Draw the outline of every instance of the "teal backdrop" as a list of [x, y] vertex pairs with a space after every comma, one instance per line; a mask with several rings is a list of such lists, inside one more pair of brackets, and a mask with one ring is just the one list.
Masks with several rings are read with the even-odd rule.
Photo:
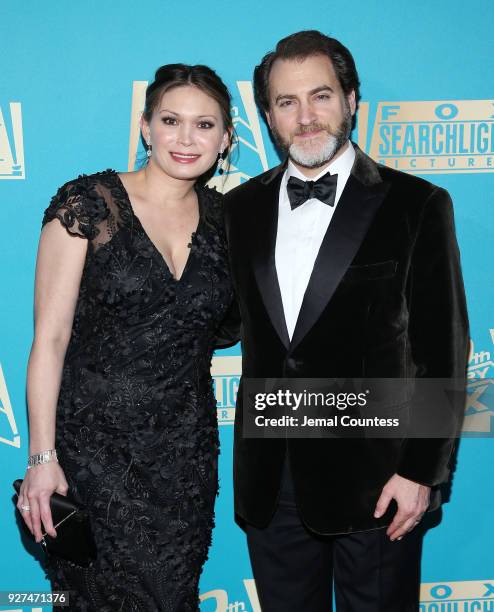
[[[470, 397], [450, 499], [444, 506], [441, 523], [426, 534], [423, 557], [421, 609], [430, 612], [494, 611], [493, 465], [492, 408], [485, 399], [494, 373], [493, 255], [494, 217], [492, 211], [494, 192], [494, 5], [492, 1], [356, 0], [352, 2], [275, 0], [250, 2], [153, 0], [145, 2], [94, 0], [71, 2], [59, 0], [11, 2], [0, 1], [0, 459], [2, 467], [0, 474], [0, 591], [49, 591], [41, 566], [18, 533], [11, 482], [24, 474], [28, 445], [25, 382], [26, 366], [33, 332], [32, 311], [35, 260], [42, 213], [59, 186], [76, 175], [110, 168], [125, 170], [133, 165], [143, 88], [158, 66], [169, 62], [204, 63], [216, 69], [231, 89], [239, 144], [224, 190], [279, 163], [265, 127], [252, 101], [252, 67], [284, 36], [300, 29], [319, 29], [341, 40], [353, 52], [362, 81], [362, 108], [353, 138], [378, 161], [417, 174], [449, 190], [453, 199], [471, 322]], [[239, 348], [218, 353], [213, 364], [221, 438], [220, 487], [213, 544], [201, 580], [202, 612], [259, 611], [243, 533], [234, 523], [232, 507], [232, 424], [240, 367]], [[50, 609], [33, 603], [16, 606], [22, 612], [46, 612]]]

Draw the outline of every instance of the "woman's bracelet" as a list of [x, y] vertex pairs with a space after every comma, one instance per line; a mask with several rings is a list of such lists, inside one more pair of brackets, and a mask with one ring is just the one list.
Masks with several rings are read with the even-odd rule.
[[29, 456], [28, 461], [27, 470], [35, 466], [47, 463], [53, 461], [58, 461], [57, 454], [55, 449], [50, 449]]

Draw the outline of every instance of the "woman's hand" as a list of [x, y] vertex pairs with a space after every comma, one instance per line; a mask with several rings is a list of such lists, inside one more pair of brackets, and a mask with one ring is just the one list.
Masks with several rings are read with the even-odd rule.
[[[29, 529], [39, 543], [42, 539], [42, 525], [46, 533], [53, 537], [57, 535], [54, 527], [49, 502], [53, 491], [66, 496], [68, 490], [68, 485], [63, 471], [58, 462], [51, 461], [44, 464], [37, 465], [27, 470], [18, 497], [17, 507]], [[21, 506], [29, 506], [31, 510], [25, 510]]]

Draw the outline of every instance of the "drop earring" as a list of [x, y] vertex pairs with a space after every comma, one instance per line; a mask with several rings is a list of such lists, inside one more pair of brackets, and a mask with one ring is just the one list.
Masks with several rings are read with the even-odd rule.
[[152, 153], [152, 147], [150, 143], [148, 141], [146, 149], [146, 153], [148, 160], [151, 157]]
[[223, 167], [223, 163], [224, 159], [223, 156], [223, 152], [222, 150], [219, 154], [218, 162], [217, 163], [218, 173], [219, 175], [223, 175], [224, 172]]

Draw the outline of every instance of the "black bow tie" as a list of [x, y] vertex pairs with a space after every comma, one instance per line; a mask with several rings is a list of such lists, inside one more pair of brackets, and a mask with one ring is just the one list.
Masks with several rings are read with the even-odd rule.
[[337, 184], [338, 174], [331, 175], [329, 172], [316, 181], [305, 181], [292, 176], [288, 179], [287, 191], [292, 211], [311, 198], [316, 198], [322, 202], [330, 206], [334, 206]]

